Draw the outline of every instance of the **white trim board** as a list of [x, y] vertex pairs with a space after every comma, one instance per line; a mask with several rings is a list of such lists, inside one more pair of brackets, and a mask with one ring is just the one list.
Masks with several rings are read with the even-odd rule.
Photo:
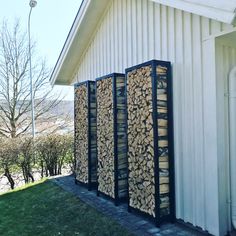
[[235, 23], [236, 11], [236, 0], [183, 0], [151, 0], [151, 1], [171, 7], [179, 9], [188, 12], [192, 13], [209, 18], [222, 22], [230, 24], [234, 24]]

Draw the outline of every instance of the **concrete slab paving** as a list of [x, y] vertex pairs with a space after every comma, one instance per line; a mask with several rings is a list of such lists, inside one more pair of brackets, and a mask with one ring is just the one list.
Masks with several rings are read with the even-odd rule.
[[55, 183], [63, 189], [74, 194], [82, 201], [106, 215], [112, 218], [129, 231], [133, 234], [139, 236], [162, 236], [166, 235], [171, 236], [175, 235], [190, 236], [202, 236], [207, 234], [201, 232], [195, 231], [195, 230], [178, 223], [172, 224], [164, 224], [159, 228], [156, 227], [154, 223], [140, 216], [133, 213], [128, 213], [126, 204], [120, 204], [119, 206], [115, 206], [114, 202], [101, 196], [97, 197], [96, 191], [89, 191], [84, 187], [80, 185], [76, 185], [74, 181], [74, 177], [71, 175], [67, 176], [59, 176], [50, 180]]

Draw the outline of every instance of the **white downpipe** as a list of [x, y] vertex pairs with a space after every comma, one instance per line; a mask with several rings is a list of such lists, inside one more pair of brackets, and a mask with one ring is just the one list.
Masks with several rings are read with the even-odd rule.
[[234, 67], [231, 71], [229, 77], [229, 116], [230, 126], [229, 130], [230, 140], [230, 169], [231, 195], [231, 214], [232, 224], [235, 230], [236, 228], [236, 67]]

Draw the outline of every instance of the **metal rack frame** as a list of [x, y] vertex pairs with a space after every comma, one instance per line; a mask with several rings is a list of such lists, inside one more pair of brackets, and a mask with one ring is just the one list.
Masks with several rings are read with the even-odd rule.
[[[87, 112], [88, 128], [87, 134], [89, 135], [87, 136], [88, 142], [88, 183], [82, 183], [84, 182], [77, 180], [75, 177], [75, 182], [76, 184], [80, 184], [86, 187], [90, 191], [97, 188], [97, 182], [93, 182], [92, 179], [92, 170], [91, 151], [91, 118], [90, 114], [91, 106], [91, 91], [90, 91], [92, 83], [95, 87], [96, 86], [95, 81], [86, 80], [88, 81], [80, 82], [75, 84], [74, 87], [75, 91], [78, 87], [85, 85], [87, 89], [88, 100], [87, 103], [88, 108]], [[76, 115], [74, 111], [74, 125], [76, 129], [76, 121], [75, 117]], [[76, 150], [76, 144], [74, 141], [74, 150]], [[76, 155], [76, 152], [74, 152], [74, 155]], [[76, 131], [75, 134], [76, 136]], [[75, 101], [76, 103], [76, 100]], [[76, 156], [75, 157], [76, 159]]]
[[[158, 126], [157, 122], [153, 122], [154, 142], [154, 169], [155, 191], [155, 218], [147, 213], [141, 211], [141, 210], [134, 208], [130, 206], [130, 202], [129, 191], [128, 192], [128, 210], [129, 212], [133, 211], [134, 212], [142, 215], [150, 219], [154, 220], [155, 224], [159, 227], [161, 223], [166, 221], [173, 222], [176, 220], [175, 213], [175, 193], [174, 170], [174, 149], [173, 126], [173, 100], [171, 64], [168, 62], [156, 60], [152, 60], [147, 62], [130, 67], [125, 70], [126, 74], [126, 102], [127, 100], [127, 78], [128, 80], [127, 74], [131, 71], [147, 66], [152, 66], [152, 96], [153, 116], [153, 120], [158, 121], [157, 102], [157, 87], [158, 75], [156, 71], [157, 66], [163, 66], [167, 67], [167, 97], [168, 131], [168, 146], [169, 168], [169, 188], [170, 214], [166, 216], [160, 216], [160, 196], [159, 173], [159, 167], [158, 144]], [[127, 114], [127, 125], [126, 129], [128, 130], [128, 111]], [[127, 139], [127, 151], [128, 153], [128, 145], [128, 136]], [[128, 172], [128, 180], [129, 178], [129, 170]]]

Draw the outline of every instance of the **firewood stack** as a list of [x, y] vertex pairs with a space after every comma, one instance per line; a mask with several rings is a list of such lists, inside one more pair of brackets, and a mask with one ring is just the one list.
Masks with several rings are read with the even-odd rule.
[[98, 193], [102, 193], [115, 200], [116, 205], [123, 198], [127, 197], [127, 158], [126, 143], [127, 143], [126, 126], [125, 82], [125, 76], [122, 74], [113, 74], [111, 75], [97, 79], [97, 141], [98, 167]]
[[96, 82], [94, 81], [89, 81], [89, 90], [90, 88], [89, 97], [89, 105], [90, 103], [89, 110], [89, 147], [90, 145], [89, 152], [90, 150], [89, 157], [90, 155], [89, 162], [89, 173], [91, 185], [97, 187], [97, 128], [96, 119], [97, 115], [96, 104]]
[[171, 123], [168, 114], [169, 105], [167, 101], [169, 97], [168, 83], [169, 63], [157, 61], [152, 61], [126, 70], [127, 87], [128, 133], [128, 141], [129, 189], [129, 210], [133, 209], [151, 216], [159, 221], [170, 216], [170, 174], [169, 170], [171, 157], [169, 150], [169, 144], [170, 132], [168, 132], [168, 122]]
[[96, 145], [96, 106], [95, 81], [86, 81], [75, 85], [75, 147], [76, 169], [76, 182], [88, 185], [89, 191], [93, 187], [97, 185], [97, 168]]

